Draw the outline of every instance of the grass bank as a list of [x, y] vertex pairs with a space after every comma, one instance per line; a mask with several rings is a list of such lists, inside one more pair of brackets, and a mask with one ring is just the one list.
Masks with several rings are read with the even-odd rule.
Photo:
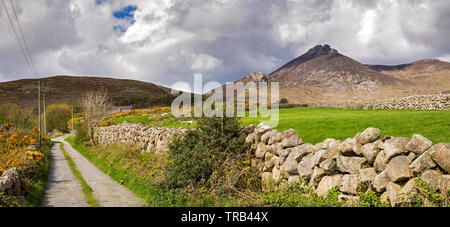
[[[282, 131], [291, 128], [296, 129], [303, 142], [315, 144], [322, 141], [327, 138], [334, 138], [342, 140], [351, 137], [369, 127], [375, 127], [381, 130], [382, 136], [409, 137], [416, 133], [424, 136], [435, 143], [444, 142], [450, 142], [450, 111], [426, 110], [355, 110], [324, 108], [315, 108], [295, 107], [297, 108], [280, 109], [279, 116], [279, 124], [275, 129]], [[241, 119], [241, 125], [259, 124], [263, 118], [259, 117], [255, 118], [251, 117]]]
[[86, 201], [90, 207], [98, 207], [99, 205], [95, 198], [94, 197], [92, 191], [92, 189], [87, 183], [84, 179], [79, 171], [78, 171], [74, 162], [64, 149], [64, 144], [60, 142], [60, 148], [72, 172], [76, 178], [80, 181], [84, 195]]
[[24, 189], [24, 196], [27, 202], [21, 205], [27, 207], [36, 207], [41, 205], [43, 198], [45, 194], [45, 188], [49, 173], [51, 157], [50, 152], [51, 147], [53, 146], [53, 142], [47, 140], [42, 146], [40, 150], [44, 157], [39, 164], [21, 169], [21, 173], [19, 174], [22, 186]]

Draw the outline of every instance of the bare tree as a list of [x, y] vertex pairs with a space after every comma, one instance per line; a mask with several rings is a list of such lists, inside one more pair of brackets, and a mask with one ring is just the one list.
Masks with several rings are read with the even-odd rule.
[[104, 90], [92, 91], [86, 92], [84, 96], [81, 99], [81, 105], [85, 114], [85, 119], [87, 122], [88, 128], [88, 132], [91, 142], [95, 144], [94, 137], [94, 128], [100, 126], [102, 119], [102, 117], [111, 112], [113, 106], [108, 96], [107, 90], [103, 89]]

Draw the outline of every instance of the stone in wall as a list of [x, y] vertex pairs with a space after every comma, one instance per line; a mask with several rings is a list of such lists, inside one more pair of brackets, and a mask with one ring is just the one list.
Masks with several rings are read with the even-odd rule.
[[7, 195], [14, 196], [20, 195], [20, 190], [21, 186], [19, 178], [19, 175], [17, 167], [13, 167], [3, 172], [3, 173], [0, 177], [0, 192], [5, 192]]

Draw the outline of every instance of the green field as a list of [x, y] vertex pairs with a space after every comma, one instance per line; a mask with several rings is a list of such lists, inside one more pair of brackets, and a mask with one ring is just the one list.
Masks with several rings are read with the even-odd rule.
[[[280, 109], [280, 118], [278, 126], [274, 129], [281, 131], [291, 128], [296, 129], [304, 143], [310, 143], [314, 144], [322, 141], [327, 138], [334, 138], [342, 140], [351, 137], [369, 127], [379, 128], [382, 133], [382, 137], [386, 135], [398, 137], [410, 137], [415, 133], [420, 134], [429, 139], [434, 143], [445, 142], [450, 142], [450, 111], [420, 110], [356, 110], [321, 108], [310, 108], [296, 107], [298, 108]], [[260, 117], [247, 117], [240, 120], [243, 125], [257, 124], [263, 119]]]

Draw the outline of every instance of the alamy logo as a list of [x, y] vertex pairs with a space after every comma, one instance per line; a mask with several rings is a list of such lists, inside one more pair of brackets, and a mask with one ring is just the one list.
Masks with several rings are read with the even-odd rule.
[[[272, 127], [277, 127], [279, 120], [279, 86], [278, 82], [250, 82], [244, 83], [240, 82], [234, 83], [230, 82], [223, 86], [219, 83], [214, 81], [206, 83], [203, 87], [203, 79], [202, 74], [194, 74], [194, 86], [193, 90], [188, 82], [177, 82], [171, 86], [189, 88], [180, 95], [180, 91], [174, 89], [170, 90], [172, 95], [179, 95], [171, 104], [172, 115], [178, 118], [183, 117], [245, 117], [248, 110], [248, 117], [255, 117], [262, 116], [262, 124]], [[215, 87], [210, 93], [207, 99], [203, 101], [202, 94]], [[195, 98], [192, 100], [192, 94]]]

